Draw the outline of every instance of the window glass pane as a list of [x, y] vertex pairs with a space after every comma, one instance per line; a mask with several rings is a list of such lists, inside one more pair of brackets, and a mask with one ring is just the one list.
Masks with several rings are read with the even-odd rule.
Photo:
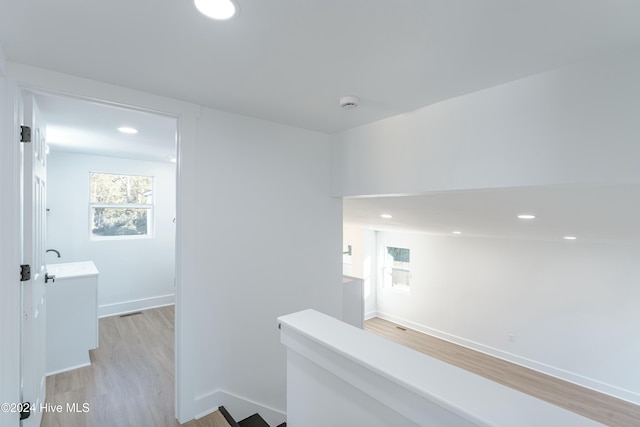
[[410, 270], [410, 249], [393, 247], [386, 247], [387, 255], [385, 261], [385, 267], [388, 274], [385, 278], [385, 286], [408, 291], [409, 288], [411, 275]]
[[152, 193], [153, 181], [152, 177], [95, 173], [91, 173], [90, 198], [90, 203], [119, 204], [152, 204]]
[[92, 233], [97, 236], [115, 236], [138, 235], [144, 235], [148, 234], [149, 215], [149, 209], [143, 208], [122, 208], [100, 207], [94, 207], [92, 210]]
[[395, 262], [402, 263], [410, 263], [410, 250], [405, 248], [387, 247], [388, 254], [392, 257]]

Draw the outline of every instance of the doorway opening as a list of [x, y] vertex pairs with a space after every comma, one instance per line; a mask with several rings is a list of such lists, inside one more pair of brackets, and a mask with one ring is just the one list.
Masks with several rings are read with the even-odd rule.
[[[47, 159], [46, 232], [46, 264], [62, 264], [92, 261], [99, 272], [99, 290], [97, 296], [97, 313], [100, 318], [118, 317], [123, 314], [174, 305], [176, 296], [176, 243], [179, 239], [176, 228], [178, 133], [178, 118], [138, 109], [42, 92], [33, 94], [46, 127]], [[96, 186], [91, 181], [99, 174], [107, 184], [97, 196]], [[47, 369], [47, 375], [60, 374], [68, 369]], [[170, 377], [175, 378], [175, 365], [170, 363]], [[174, 325], [170, 324], [172, 339], [175, 344]], [[82, 402], [70, 402], [83, 409]], [[129, 177], [145, 177], [138, 181]], [[165, 391], [174, 395], [174, 388]], [[69, 366], [69, 372], [79, 367]], [[96, 227], [97, 217], [101, 226]]]

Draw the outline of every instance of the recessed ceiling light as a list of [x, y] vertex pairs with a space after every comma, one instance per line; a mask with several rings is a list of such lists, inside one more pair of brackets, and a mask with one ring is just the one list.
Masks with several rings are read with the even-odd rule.
[[199, 11], [206, 16], [218, 20], [227, 20], [234, 16], [236, 12], [236, 7], [232, 0], [194, 0], [194, 4]]
[[521, 214], [517, 216], [519, 217], [517, 218], [522, 219], [534, 219], [536, 218], [535, 215], [527, 214]]
[[575, 240], [578, 239], [574, 236], [565, 236], [564, 239], [567, 240]]
[[380, 216], [383, 218], [387, 219], [391, 219], [392, 217], [392, 215], [388, 214], [381, 214]]
[[453, 234], [457, 234], [458, 235], [463, 233], [460, 231], [452, 231]]
[[129, 134], [137, 134], [138, 132], [138, 130], [134, 128], [124, 126], [126, 127], [119, 127], [118, 130], [119, 131], [122, 133]]

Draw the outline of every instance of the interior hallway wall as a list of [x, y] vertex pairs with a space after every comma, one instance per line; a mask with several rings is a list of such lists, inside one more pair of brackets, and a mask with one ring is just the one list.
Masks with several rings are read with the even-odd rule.
[[414, 193], [463, 189], [498, 188], [575, 183], [611, 183], [640, 182], [640, 145], [638, 141], [640, 130], [640, 47], [635, 47], [441, 102], [424, 108], [332, 135], [332, 194], [336, 196], [352, 196]]
[[[237, 394], [282, 412], [286, 412], [285, 348], [279, 343], [278, 316], [309, 308], [340, 318], [342, 311], [341, 244], [342, 200], [329, 197], [329, 141], [327, 135], [215, 110], [203, 108], [198, 127], [198, 154], [195, 166], [198, 174], [197, 227], [199, 234], [194, 253], [201, 282], [199, 300], [192, 309], [197, 311], [207, 338], [201, 342], [198, 351], [198, 366], [207, 366], [198, 379], [201, 402], [216, 402], [216, 390], [210, 388], [217, 380], [226, 392], [218, 395]], [[242, 419], [242, 408], [230, 410]], [[208, 370], [214, 363], [219, 372]]]
[[[142, 309], [174, 302], [175, 250], [176, 182], [176, 165], [168, 162], [154, 162], [52, 150], [48, 157], [47, 232], [47, 247], [59, 250], [63, 257], [57, 258], [55, 253], [48, 253], [46, 259], [48, 263], [87, 261], [94, 261], [100, 273], [99, 282], [99, 315], [103, 316]], [[153, 234], [152, 238], [103, 240], [90, 240], [89, 181], [90, 172], [154, 176], [154, 195]]]
[[[620, 184], [640, 182], [640, 120], [640, 47], [613, 52], [569, 66], [448, 100], [411, 112], [332, 135], [332, 194], [336, 196], [397, 195], [459, 190], [566, 184]], [[450, 334], [461, 334], [465, 340], [476, 339], [481, 346], [504, 348], [505, 327], [525, 328], [525, 338], [505, 349], [536, 364], [552, 363], [558, 368], [589, 377], [588, 382], [599, 389], [606, 389], [608, 385], [634, 391], [633, 399], [640, 403], [636, 359], [627, 359], [627, 355], [638, 355], [632, 336], [622, 337], [617, 333], [638, 327], [640, 318], [624, 308], [637, 295], [628, 281], [617, 276], [621, 270], [638, 277], [632, 265], [638, 254], [636, 247], [610, 247], [604, 244], [602, 248], [573, 246], [581, 249], [580, 255], [564, 255], [576, 270], [560, 269], [540, 253], [536, 253], [541, 271], [523, 270], [550, 283], [559, 283], [557, 295], [545, 287], [546, 299], [531, 293], [540, 288], [538, 282], [532, 283], [532, 277], [511, 275], [516, 284], [500, 284], [505, 293], [484, 305], [497, 311], [496, 303], [504, 301], [506, 313], [514, 313], [516, 304], [538, 320], [507, 319], [505, 325], [492, 323], [497, 314], [474, 307], [472, 299], [486, 296], [476, 287], [479, 281], [467, 276], [469, 282], [442, 290], [428, 314], [418, 314], [419, 307], [398, 305], [396, 313], [432, 328], [443, 328]], [[564, 341], [575, 336], [578, 342], [586, 343], [589, 335], [597, 336], [597, 342], [611, 344], [614, 352], [602, 347], [592, 357], [600, 357], [601, 370], [595, 368], [596, 359], [575, 354]], [[485, 327], [489, 336], [472, 329], [460, 329], [470, 320], [453, 315], [454, 305], [476, 314], [474, 321]], [[378, 293], [379, 311], [388, 310], [387, 295]], [[595, 273], [585, 291], [580, 286], [589, 271]], [[452, 271], [456, 255], [449, 249], [448, 265]], [[599, 297], [604, 298], [593, 315], [588, 312]], [[482, 266], [468, 255], [464, 257], [482, 272]], [[605, 248], [618, 256], [617, 260], [604, 253]], [[589, 344], [580, 344], [584, 350], [594, 350]], [[484, 248], [477, 247], [479, 261]], [[503, 257], [494, 246], [496, 259]], [[417, 298], [428, 304], [427, 295]], [[575, 265], [579, 261], [587, 264], [581, 268]], [[606, 381], [609, 385], [597, 384], [593, 381]], [[497, 285], [487, 278], [487, 286]], [[562, 315], [564, 305], [570, 315]], [[556, 354], [544, 353], [552, 348]], [[615, 306], [624, 307], [620, 313]], [[504, 268], [511, 268], [505, 260]]]
[[179, 231], [176, 330], [178, 348], [176, 374], [178, 395], [177, 416], [183, 423], [202, 413], [217, 409], [217, 405], [233, 402], [242, 410], [237, 417], [251, 410], [270, 411], [277, 415], [286, 411], [285, 351], [279, 341], [276, 317], [309, 307], [338, 318], [342, 312], [341, 250], [342, 199], [330, 197], [329, 137], [323, 134], [205, 108], [192, 104], [143, 92], [10, 62], [8, 68], [11, 78], [44, 90], [112, 102], [177, 116], [179, 121], [179, 186], [177, 227]]

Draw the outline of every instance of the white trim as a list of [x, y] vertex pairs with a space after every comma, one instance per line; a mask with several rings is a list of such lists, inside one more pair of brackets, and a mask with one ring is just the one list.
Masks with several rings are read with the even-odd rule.
[[365, 314], [364, 318], [366, 322], [366, 320], [369, 320], [373, 318], [378, 317], [378, 312], [376, 311], [370, 311], [366, 313]]
[[[189, 255], [188, 249], [183, 253], [183, 249], [191, 246], [199, 233], [195, 201], [199, 199], [197, 193], [198, 182], [195, 165], [197, 161], [197, 122], [200, 110], [198, 106], [198, 113], [181, 115], [178, 121], [178, 131], [176, 173], [177, 180], [176, 187], [176, 248], [175, 323], [175, 385], [176, 391], [175, 408], [176, 418], [182, 423], [194, 417], [196, 403], [194, 398], [198, 372], [194, 371], [192, 357], [201, 338], [194, 332], [199, 321], [192, 309], [182, 307], [193, 307], [200, 296], [197, 292], [190, 292], [182, 283], [196, 283], [200, 278], [195, 262], [195, 257]], [[184, 164], [193, 166], [183, 169]]]
[[196, 397], [196, 414], [195, 419], [201, 418], [217, 410], [221, 406], [225, 407], [237, 422], [253, 414], [258, 413], [262, 416], [269, 425], [273, 426], [278, 425], [286, 421], [286, 412], [271, 407], [220, 389]]
[[75, 366], [69, 367], [55, 371], [51, 372], [47, 372], [46, 375], [47, 377], [61, 373], [65, 372], [84, 367], [89, 366], [91, 365], [91, 361], [87, 363], [83, 363]]
[[507, 361], [563, 380], [577, 385], [633, 403], [640, 406], [640, 394], [624, 389], [556, 367], [542, 363], [526, 358], [492, 347], [456, 336], [400, 317], [379, 311], [377, 311], [377, 317], [396, 323], [402, 326], [463, 346]]
[[141, 311], [175, 304], [175, 294], [169, 294], [167, 295], [159, 296], [110, 304], [102, 305], [98, 307], [98, 317], [101, 318]]
[[69, 75], [28, 65], [7, 61], [6, 73], [17, 81], [19, 85], [24, 86], [35, 92], [41, 92], [53, 95], [59, 95], [99, 102], [105, 104], [174, 117], [199, 117], [201, 108], [197, 105], [162, 96], [97, 81]]

